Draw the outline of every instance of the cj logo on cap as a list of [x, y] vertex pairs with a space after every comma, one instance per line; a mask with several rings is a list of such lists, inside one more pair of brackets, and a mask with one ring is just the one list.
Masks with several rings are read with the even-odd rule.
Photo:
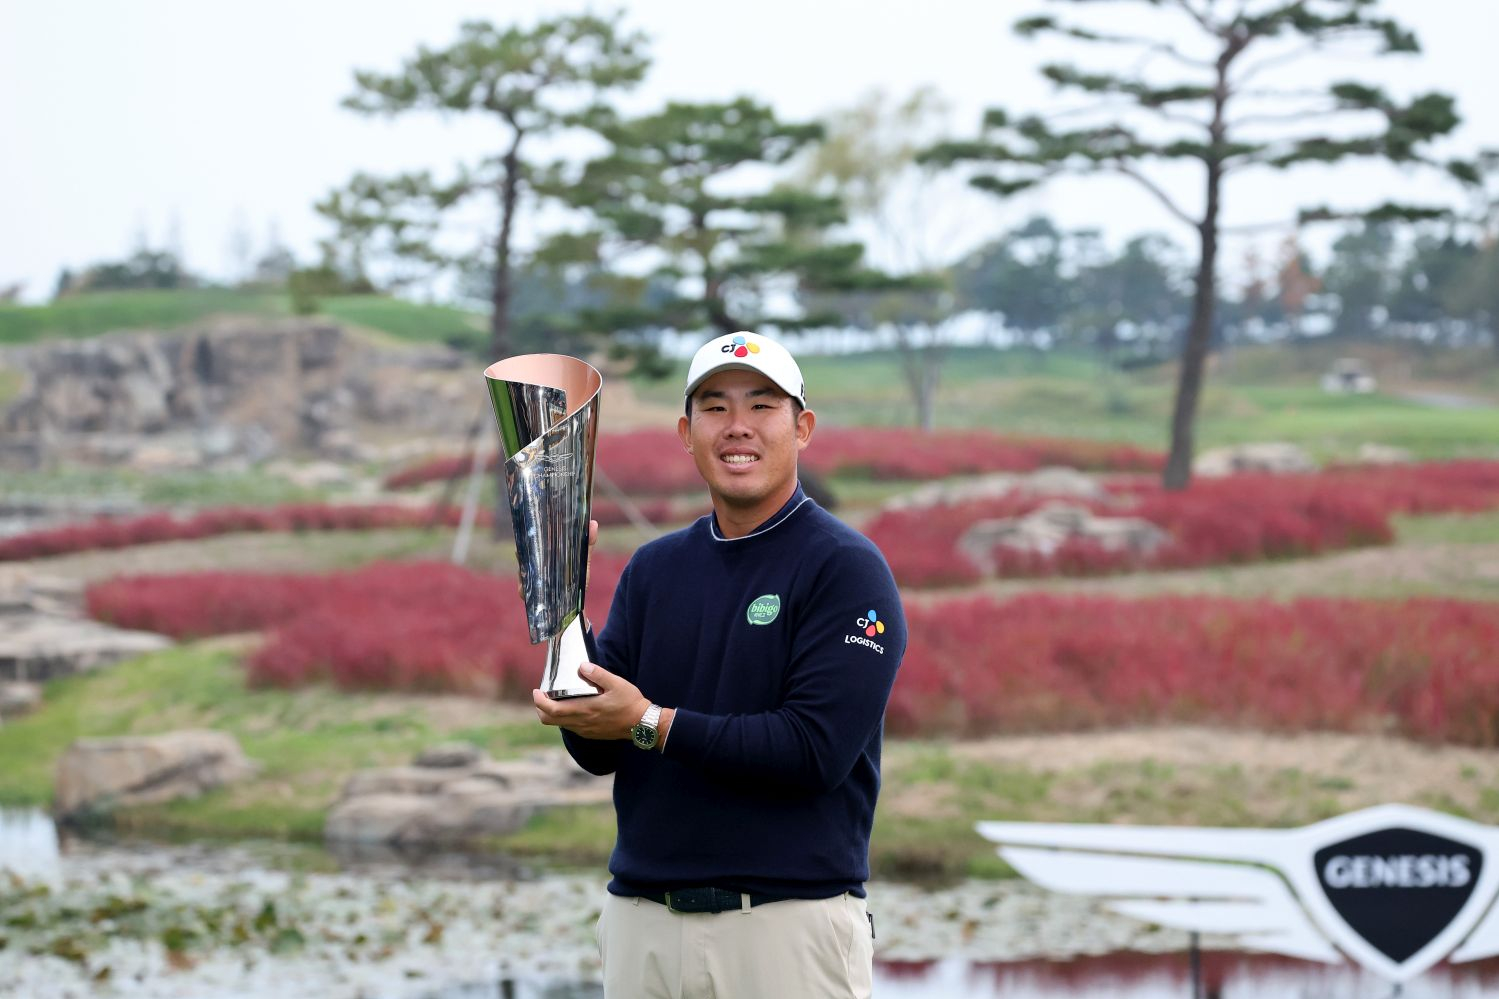
[[746, 614], [748, 623], [752, 625], [769, 625], [777, 618], [781, 608], [781, 599], [778, 594], [768, 594], [756, 598], [749, 604]]
[[729, 343], [724, 344], [721, 348], [721, 352], [730, 353], [734, 356], [742, 358], [752, 354], [759, 354], [761, 347], [757, 344], [748, 340], [742, 335], [735, 335]]

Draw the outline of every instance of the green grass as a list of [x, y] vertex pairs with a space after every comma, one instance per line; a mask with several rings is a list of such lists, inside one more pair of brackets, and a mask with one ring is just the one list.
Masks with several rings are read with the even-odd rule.
[[[49, 338], [85, 338], [116, 331], [178, 329], [216, 317], [229, 315], [280, 318], [290, 316], [289, 297], [282, 292], [223, 289], [197, 289], [189, 290], [146, 290], [88, 293], [64, 298], [44, 306], [0, 305], [0, 345], [29, 343]], [[389, 335], [399, 341], [422, 343], [450, 343], [477, 346], [485, 341], [487, 324], [482, 315], [444, 306], [426, 305], [375, 295], [320, 298], [317, 306], [325, 315], [340, 322]]]
[[[230, 732], [260, 769], [254, 777], [195, 799], [132, 809], [117, 816], [123, 828], [163, 834], [226, 837], [321, 838], [324, 813], [348, 775], [357, 769], [406, 763], [420, 748], [461, 737], [503, 758], [540, 744], [536, 723], [512, 710], [495, 706], [495, 722], [478, 725], [446, 721], [449, 713], [421, 699], [341, 693], [325, 686], [290, 691], [245, 689], [237, 652], [207, 644], [184, 646], [132, 660], [94, 674], [71, 677], [48, 684], [41, 709], [0, 729], [0, 805], [44, 805], [50, 800], [53, 772], [64, 749], [79, 737], [149, 734], [192, 727]], [[555, 732], [545, 731], [547, 744], [556, 745]]]
[[[1283, 440], [1303, 445], [1321, 460], [1352, 457], [1363, 443], [1374, 442], [1407, 448], [1420, 457], [1499, 456], [1499, 407], [1458, 410], [1432, 408], [1390, 395], [1338, 396], [1322, 392], [1315, 382], [1323, 367], [1293, 347], [1255, 351], [1253, 366], [1236, 359], [1233, 377], [1210, 376], [1200, 402], [1197, 435], [1199, 449], [1249, 441]], [[942, 428], [983, 428], [1016, 434], [1106, 440], [1165, 450], [1175, 390], [1173, 366], [1126, 373], [1106, 371], [1091, 357], [1060, 351], [1050, 354], [970, 348], [953, 351], [945, 363], [936, 419]], [[811, 404], [826, 426], [911, 426], [914, 412], [894, 352], [875, 352], [847, 357], [805, 357], [802, 362]], [[637, 382], [636, 392], [652, 401], [675, 405], [684, 367], [661, 382]], [[1245, 382], [1245, 368], [1263, 380]]]
[[1402, 543], [1499, 544], [1499, 510], [1484, 513], [1416, 516], [1398, 516], [1393, 518], [1398, 540]]
[[41, 471], [7, 471], [0, 489], [0, 497], [61, 500], [100, 499], [131, 501], [148, 505], [189, 506], [247, 506], [319, 501], [330, 498], [332, 491], [300, 487], [282, 477], [253, 471], [233, 472], [202, 470], [181, 470], [150, 472], [126, 468], [114, 469], [67, 467]]
[[290, 311], [287, 295], [262, 291], [238, 291], [222, 289], [199, 289], [191, 290], [147, 290], [91, 293], [63, 298], [51, 304], [38, 306], [0, 305], [0, 344], [21, 344], [53, 337], [89, 337], [113, 331], [146, 329], [159, 330], [174, 329], [218, 315], [286, 316]]
[[415, 343], [444, 343], [471, 348], [479, 348], [489, 341], [487, 318], [480, 314], [445, 306], [419, 304], [381, 296], [364, 295], [320, 299], [318, 305], [321, 312], [342, 323], [381, 332], [401, 341]]

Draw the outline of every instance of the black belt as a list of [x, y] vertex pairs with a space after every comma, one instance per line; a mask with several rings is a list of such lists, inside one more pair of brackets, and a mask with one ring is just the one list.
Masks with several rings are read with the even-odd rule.
[[786, 896], [751, 893], [746, 895], [736, 891], [711, 887], [674, 890], [661, 893], [642, 893], [638, 897], [663, 905], [677, 913], [715, 913], [743, 909], [743, 898], [748, 897], [750, 907], [790, 899]]

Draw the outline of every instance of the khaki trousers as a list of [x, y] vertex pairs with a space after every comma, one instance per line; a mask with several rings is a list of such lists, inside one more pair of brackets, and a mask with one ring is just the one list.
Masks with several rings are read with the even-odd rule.
[[607, 894], [597, 928], [607, 999], [865, 999], [871, 995], [873, 943], [864, 900], [847, 894], [820, 900], [786, 900], [723, 913], [677, 913], [656, 902]]

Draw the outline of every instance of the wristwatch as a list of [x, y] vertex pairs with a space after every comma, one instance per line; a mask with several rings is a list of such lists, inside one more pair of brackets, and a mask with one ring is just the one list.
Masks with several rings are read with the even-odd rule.
[[634, 745], [644, 750], [651, 750], [657, 746], [659, 734], [658, 729], [662, 708], [655, 704], [650, 704], [637, 724], [631, 728], [631, 737]]

